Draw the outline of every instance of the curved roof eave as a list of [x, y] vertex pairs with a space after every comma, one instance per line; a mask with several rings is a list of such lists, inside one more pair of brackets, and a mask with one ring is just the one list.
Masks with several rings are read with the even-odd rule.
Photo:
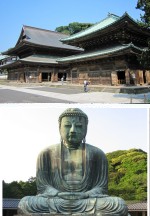
[[88, 60], [93, 59], [95, 59], [107, 57], [111, 55], [111, 56], [119, 52], [126, 51], [126, 50], [130, 50], [134, 53], [136, 54], [137, 53], [132, 51], [133, 50], [138, 50], [136, 51], [141, 52], [145, 50], [138, 47], [134, 46], [131, 42], [131, 44], [119, 46], [117, 47], [102, 50], [94, 52], [91, 52], [87, 54], [86, 53], [75, 55], [68, 57], [61, 58], [57, 60], [60, 63], [64, 63], [75, 62]]
[[20, 43], [14, 47], [7, 50], [8, 51], [3, 52], [3, 54], [9, 55], [13, 55], [13, 54], [16, 50], [24, 45], [24, 42], [22, 42]]
[[10, 68], [14, 66], [16, 66], [22, 63], [18, 60], [14, 62], [13, 62], [0, 66], [0, 69], [5, 69]]
[[[114, 25], [120, 22], [124, 19], [126, 18], [130, 19], [131, 22], [136, 25], [139, 26], [135, 20], [131, 17], [129, 16], [127, 12], [125, 12], [121, 17], [117, 17], [119, 16], [109, 14], [106, 18], [92, 26], [87, 29], [84, 30], [68, 37], [64, 38], [61, 39], [62, 42], [67, 44], [72, 43], [76, 41], [81, 40], [86, 37], [90, 37], [102, 30], [109, 28], [109, 27]], [[109, 16], [114, 18], [113, 19], [109, 21], [107, 25], [107, 19], [109, 19]], [[101, 25], [102, 22], [105, 22], [106, 20], [106, 24], [105, 25]]]
[[76, 52], [80, 51], [83, 52], [81, 51], [85, 51], [81, 48], [73, 46], [67, 47], [51, 46], [53, 45], [50, 46], [42, 44], [34, 43], [26, 40], [25, 39], [24, 44], [31, 45], [39, 47], [39, 46], [45, 48], [54, 49], [65, 50], [69, 50], [78, 51]]

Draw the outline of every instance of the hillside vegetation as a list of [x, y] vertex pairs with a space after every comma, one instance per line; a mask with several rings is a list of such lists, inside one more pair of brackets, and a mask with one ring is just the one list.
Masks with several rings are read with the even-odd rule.
[[[143, 201], [147, 199], [147, 153], [139, 149], [133, 149], [129, 150], [121, 150], [110, 153], [107, 154], [107, 156], [109, 164], [109, 195], [113, 196], [117, 196], [121, 197], [126, 200], [139, 200]], [[32, 177], [26, 182], [20, 181], [21, 182], [14, 181], [10, 183], [7, 183], [3, 181], [3, 197], [6, 198], [21, 198], [28, 195], [36, 195], [36, 178]]]
[[86, 23], [72, 22], [74, 23], [69, 23], [68, 26], [60, 26], [55, 29], [55, 31], [63, 33], [68, 35], [72, 35], [77, 33], [90, 27], [94, 24], [90, 23]]
[[147, 153], [139, 149], [130, 149], [132, 150], [127, 150], [117, 151], [110, 153], [107, 154], [107, 156], [109, 164], [109, 194], [122, 197], [123, 199], [128, 200], [146, 200], [147, 198]]

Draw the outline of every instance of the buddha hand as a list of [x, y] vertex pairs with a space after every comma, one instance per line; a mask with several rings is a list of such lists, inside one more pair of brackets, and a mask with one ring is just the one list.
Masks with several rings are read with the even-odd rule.
[[72, 200], [85, 199], [89, 197], [88, 194], [81, 192], [60, 192], [59, 194], [58, 192], [58, 197], [64, 199], [68, 200]]

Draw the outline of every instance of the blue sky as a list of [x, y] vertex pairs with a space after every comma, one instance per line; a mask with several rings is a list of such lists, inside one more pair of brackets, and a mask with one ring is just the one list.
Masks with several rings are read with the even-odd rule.
[[88, 130], [86, 138], [86, 142], [101, 149], [106, 153], [118, 150], [128, 150], [134, 148], [141, 149], [148, 152], [148, 110], [145, 108], [131, 108], [131, 106], [125, 107], [107, 107], [97, 105], [65, 104], [6, 104], [0, 105], [1, 122], [0, 127], [2, 147], [0, 151], [0, 162], [1, 178], [7, 182], [10, 182], [14, 180], [28, 180], [28, 177], [35, 176], [37, 156], [42, 149], [53, 144], [60, 143], [60, 137], [58, 123], [58, 118], [64, 110], [70, 107], [77, 107], [83, 110], [87, 114], [89, 119]]
[[128, 12], [130, 16], [132, 16], [135, 20], [140, 19], [140, 15], [141, 11], [136, 9], [137, 0], [129, 0], [125, 1], [119, 0], [109, 0], [105, 1], [99, 0], [41, 0], [28, 0], [24, 1], [18, 0], [2, 0], [0, 6], [1, 9], [0, 12], [1, 32], [0, 37], [0, 52], [5, 51], [10, 48], [15, 46], [16, 43], [21, 31], [23, 25], [27, 25], [51, 30], [55, 30], [55, 28], [63, 25], [67, 25], [72, 22], [82, 22], [87, 23], [85, 22], [95, 23], [99, 21], [107, 16], [108, 12], [121, 16], [124, 12]]

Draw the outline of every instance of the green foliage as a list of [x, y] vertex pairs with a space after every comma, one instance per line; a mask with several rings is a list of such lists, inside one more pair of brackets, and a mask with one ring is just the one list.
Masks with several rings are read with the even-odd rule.
[[33, 177], [31, 177], [27, 182], [19, 181], [21, 182], [14, 181], [10, 183], [5, 183], [3, 180], [3, 198], [21, 198], [25, 196], [32, 195], [36, 195], [36, 179]]
[[94, 24], [88, 23], [82, 23], [74, 22], [72, 23], [71, 23], [67, 26], [61, 26], [56, 28], [55, 31], [70, 35], [74, 34], [86, 29]]
[[146, 69], [150, 69], [150, 40], [149, 38], [148, 44], [148, 48], [143, 52], [142, 53], [142, 54], [138, 59], [141, 65]]
[[139, 149], [130, 149], [132, 150], [117, 151], [110, 153], [107, 154], [107, 156], [109, 164], [109, 194], [121, 197], [126, 200], [146, 200], [147, 198], [147, 154], [143, 151]]
[[61, 27], [57, 27], [55, 30], [55, 31], [60, 32], [67, 35], [70, 35], [70, 33], [68, 29], [68, 26], [59, 26]]
[[[150, 29], [150, 1], [148, 0], [138, 0], [137, 5], [137, 7], [136, 8], [141, 10], [142, 12], [143, 10], [143, 15], [141, 15], [141, 20], [140, 25], [141, 25], [146, 28]], [[149, 37], [148, 44], [148, 49], [142, 53], [142, 55], [139, 59], [140, 64], [144, 66], [143, 67], [146, 69], [149, 69], [150, 67], [150, 39]]]
[[150, 1], [148, 0], [138, 0], [137, 5], [137, 7], [136, 8], [141, 10], [145, 13], [142, 15], [141, 16], [141, 21], [142, 21], [144, 26], [146, 27], [150, 27]]

